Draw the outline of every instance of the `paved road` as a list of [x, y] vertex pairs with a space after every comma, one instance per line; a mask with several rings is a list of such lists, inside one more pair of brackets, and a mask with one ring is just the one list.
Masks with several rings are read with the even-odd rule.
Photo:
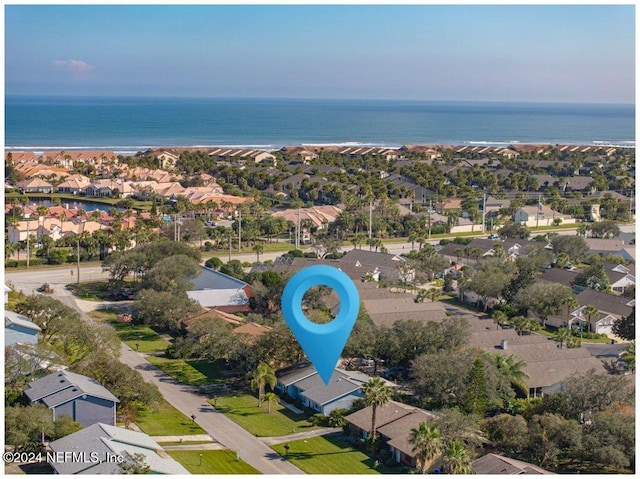
[[139, 371], [145, 380], [155, 383], [166, 400], [187, 416], [194, 414], [196, 418], [196, 422], [213, 438], [228, 449], [239, 452], [240, 458], [264, 474], [305, 474], [301, 470], [290, 463], [272, 450], [262, 441], [240, 427], [208, 403], [205, 398], [196, 392], [198, 388], [182, 385], [145, 360], [143, 356], [122, 343], [120, 361]]
[[[187, 416], [195, 414], [197, 423], [216, 441], [231, 450], [239, 452], [240, 458], [261, 472], [267, 474], [304, 474], [304, 472], [281, 457], [260, 440], [217, 411], [197, 392], [197, 388], [182, 385], [145, 360], [142, 355], [122, 343], [120, 361], [139, 371], [144, 379], [157, 385], [164, 398], [171, 404]], [[53, 296], [65, 304], [78, 310], [85, 321], [91, 321], [84, 310], [77, 305], [74, 296], [64, 287], [71, 279], [68, 268], [57, 270], [27, 270], [6, 273], [5, 280], [13, 283], [17, 289], [29, 294], [43, 283], [48, 282], [54, 289]], [[81, 278], [91, 275], [95, 278], [103, 274], [100, 267], [81, 267]]]

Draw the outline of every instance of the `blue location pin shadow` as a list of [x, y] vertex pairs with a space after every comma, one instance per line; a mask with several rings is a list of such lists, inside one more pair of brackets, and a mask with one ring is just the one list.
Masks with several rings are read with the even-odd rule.
[[[359, 297], [358, 292], [354, 284], [346, 274], [338, 269], [327, 265], [314, 265], [298, 272], [289, 280], [283, 292], [281, 304], [284, 319], [326, 385], [328, 384], [357, 318], [359, 307]], [[302, 311], [302, 299], [306, 291], [315, 286], [323, 285], [332, 288], [337, 294], [340, 300], [340, 306], [338, 316], [332, 321], [325, 324], [316, 324], [309, 320]]]

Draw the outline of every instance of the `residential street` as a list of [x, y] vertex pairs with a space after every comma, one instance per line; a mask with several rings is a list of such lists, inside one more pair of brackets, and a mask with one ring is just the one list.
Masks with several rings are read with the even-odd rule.
[[[203, 396], [194, 391], [198, 389], [180, 384], [144, 359], [142, 354], [137, 353], [123, 343], [120, 361], [139, 371], [145, 380], [155, 383], [166, 400], [188, 417], [195, 413], [197, 423], [216, 441], [231, 450], [238, 452], [241, 459], [265, 474], [304, 474], [304, 472], [287, 461], [271, 449], [260, 439], [252, 435], [209, 405]], [[17, 289], [29, 294], [43, 283], [48, 282], [54, 289], [54, 296], [65, 304], [77, 309], [85, 320], [91, 321], [84, 310], [79, 307], [70, 291], [63, 287], [70, 282], [69, 267], [64, 269], [32, 271], [8, 272], [4, 279], [13, 283]], [[105, 276], [99, 267], [81, 268], [81, 278], [91, 275], [94, 279]]]

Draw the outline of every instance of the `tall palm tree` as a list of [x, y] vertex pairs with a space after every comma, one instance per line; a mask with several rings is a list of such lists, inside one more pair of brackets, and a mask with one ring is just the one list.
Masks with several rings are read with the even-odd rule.
[[443, 464], [444, 472], [448, 474], [473, 474], [474, 472], [471, 466], [471, 457], [469, 452], [466, 448], [463, 443], [454, 439], [446, 450], [444, 455]]
[[260, 363], [255, 370], [249, 373], [248, 377], [250, 380], [251, 389], [258, 389], [258, 407], [261, 407], [262, 402], [265, 391], [265, 387], [268, 385], [272, 389], [275, 387], [277, 379], [273, 370], [270, 366], [264, 363]]
[[379, 377], [374, 377], [364, 384], [363, 389], [365, 404], [372, 407], [372, 424], [370, 433], [373, 439], [377, 433], [376, 428], [376, 418], [377, 408], [386, 404], [390, 401], [393, 392], [392, 388]]
[[588, 330], [589, 328], [592, 320], [597, 317], [600, 313], [599, 309], [596, 306], [592, 305], [587, 305], [583, 308], [582, 312], [582, 316], [586, 318], [588, 322], [587, 327]]
[[268, 409], [267, 413], [270, 414], [271, 412], [271, 408], [272, 404], [277, 404], [278, 402], [278, 397], [275, 393], [271, 392], [269, 392], [264, 394], [264, 399], [267, 403], [268, 407]]
[[443, 438], [440, 432], [436, 426], [430, 426], [425, 422], [421, 422], [418, 428], [412, 428], [410, 432], [409, 443], [413, 446], [412, 450], [415, 454], [416, 460], [420, 468], [422, 474], [426, 474], [430, 462], [443, 452]]

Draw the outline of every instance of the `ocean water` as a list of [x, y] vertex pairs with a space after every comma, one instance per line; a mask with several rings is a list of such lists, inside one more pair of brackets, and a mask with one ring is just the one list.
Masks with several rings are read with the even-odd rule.
[[9, 96], [5, 100], [5, 145], [7, 150], [88, 149], [106, 149], [121, 152], [136, 152], [152, 146], [244, 146], [262, 149], [273, 149], [289, 145], [316, 144], [357, 144], [396, 147], [406, 144], [482, 144], [497, 145], [515, 143], [583, 144], [610, 144], [635, 147], [635, 106], [616, 104], [561, 104], [360, 100], [208, 99], [182, 98], [44, 97]]

